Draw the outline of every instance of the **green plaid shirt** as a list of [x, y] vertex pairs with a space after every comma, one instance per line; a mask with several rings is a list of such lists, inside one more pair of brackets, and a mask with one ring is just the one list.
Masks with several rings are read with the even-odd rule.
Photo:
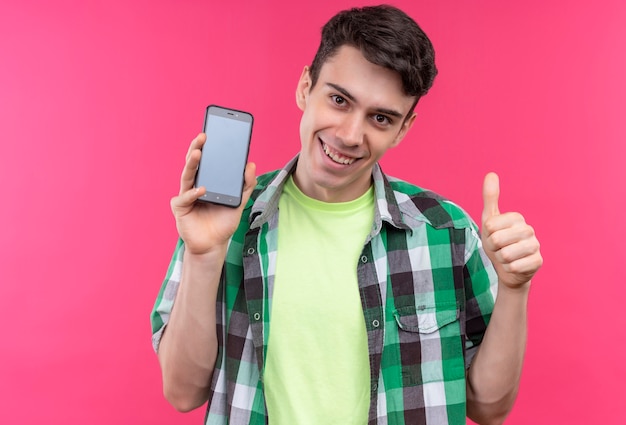
[[[466, 424], [466, 370], [484, 334], [495, 301], [497, 277], [482, 248], [476, 225], [459, 207], [433, 193], [385, 175], [377, 164], [372, 172], [377, 205], [373, 225], [356, 268], [368, 340], [371, 396], [368, 424]], [[259, 177], [257, 187], [244, 211], [240, 226], [231, 239], [222, 275], [217, 304], [217, 331], [219, 350], [212, 381], [206, 419], [206, 425], [267, 424], [267, 416], [263, 388], [263, 375], [270, 323], [279, 218], [278, 203], [283, 184], [295, 168], [297, 156], [283, 169]], [[154, 347], [156, 351], [169, 317], [180, 280], [184, 244], [179, 241], [151, 316]]]

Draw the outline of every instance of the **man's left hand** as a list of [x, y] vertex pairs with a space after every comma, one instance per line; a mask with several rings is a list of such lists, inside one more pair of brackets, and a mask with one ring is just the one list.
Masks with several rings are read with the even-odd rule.
[[527, 224], [523, 216], [516, 212], [500, 213], [498, 203], [500, 191], [499, 184], [499, 177], [494, 173], [488, 173], [484, 179], [483, 192], [484, 209], [482, 215], [482, 233], [481, 237], [484, 249], [493, 264], [498, 276], [500, 283], [512, 288], [526, 286], [543, 263], [539, 242], [536, 237], [533, 227]]

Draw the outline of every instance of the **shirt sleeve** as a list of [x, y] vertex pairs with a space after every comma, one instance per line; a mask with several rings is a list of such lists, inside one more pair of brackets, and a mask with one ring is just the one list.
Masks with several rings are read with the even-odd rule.
[[152, 346], [157, 353], [163, 332], [169, 320], [170, 316], [181, 278], [181, 274], [184, 249], [183, 239], [179, 239], [175, 250], [169, 265], [166, 276], [160, 290], [150, 316], [152, 332]]
[[484, 251], [480, 237], [475, 227], [471, 227], [466, 230], [465, 275], [466, 310], [466, 362], [466, 368], [469, 366], [483, 338], [493, 311], [498, 287], [498, 278], [491, 262]]

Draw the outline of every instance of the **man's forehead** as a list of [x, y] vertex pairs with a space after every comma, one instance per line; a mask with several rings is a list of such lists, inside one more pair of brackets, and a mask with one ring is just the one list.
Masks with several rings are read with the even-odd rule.
[[372, 63], [357, 49], [351, 46], [343, 46], [321, 66], [317, 85], [321, 85], [329, 89], [341, 88], [344, 95], [349, 94], [353, 101], [368, 103], [375, 103], [387, 108], [401, 110], [406, 114], [415, 102], [415, 96], [409, 96], [404, 91], [401, 76], [397, 71]]
[[403, 90], [402, 81], [402, 77], [398, 71], [377, 64], [368, 60], [358, 48], [348, 45], [344, 45], [337, 50], [333, 55], [328, 57], [322, 65], [320, 69], [320, 75], [331, 73], [336, 76], [342, 75], [349, 78], [365, 74], [370, 78], [378, 80], [382, 79], [387, 80], [391, 86], [396, 86], [403, 95], [407, 96]]

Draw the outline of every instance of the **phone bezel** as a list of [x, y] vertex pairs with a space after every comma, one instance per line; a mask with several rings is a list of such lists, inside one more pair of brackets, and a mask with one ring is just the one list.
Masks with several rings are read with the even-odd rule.
[[[244, 177], [245, 165], [247, 165], [252, 135], [252, 130], [254, 119], [252, 114], [245, 111], [214, 105], [209, 105], [206, 109], [202, 132], [207, 133], [207, 126], [209, 122], [209, 116], [211, 115], [243, 122], [249, 124], [249, 130], [248, 134], [245, 160], [241, 171], [242, 175], [242, 184], [239, 192], [239, 196], [234, 196], [229, 194], [205, 191], [205, 194], [198, 198], [198, 201], [205, 202], [233, 207], [238, 207], [241, 203], [243, 188], [245, 182]], [[196, 188], [203, 185], [198, 185], [198, 179], [203, 162], [201, 157], [196, 174], [194, 184]]]

